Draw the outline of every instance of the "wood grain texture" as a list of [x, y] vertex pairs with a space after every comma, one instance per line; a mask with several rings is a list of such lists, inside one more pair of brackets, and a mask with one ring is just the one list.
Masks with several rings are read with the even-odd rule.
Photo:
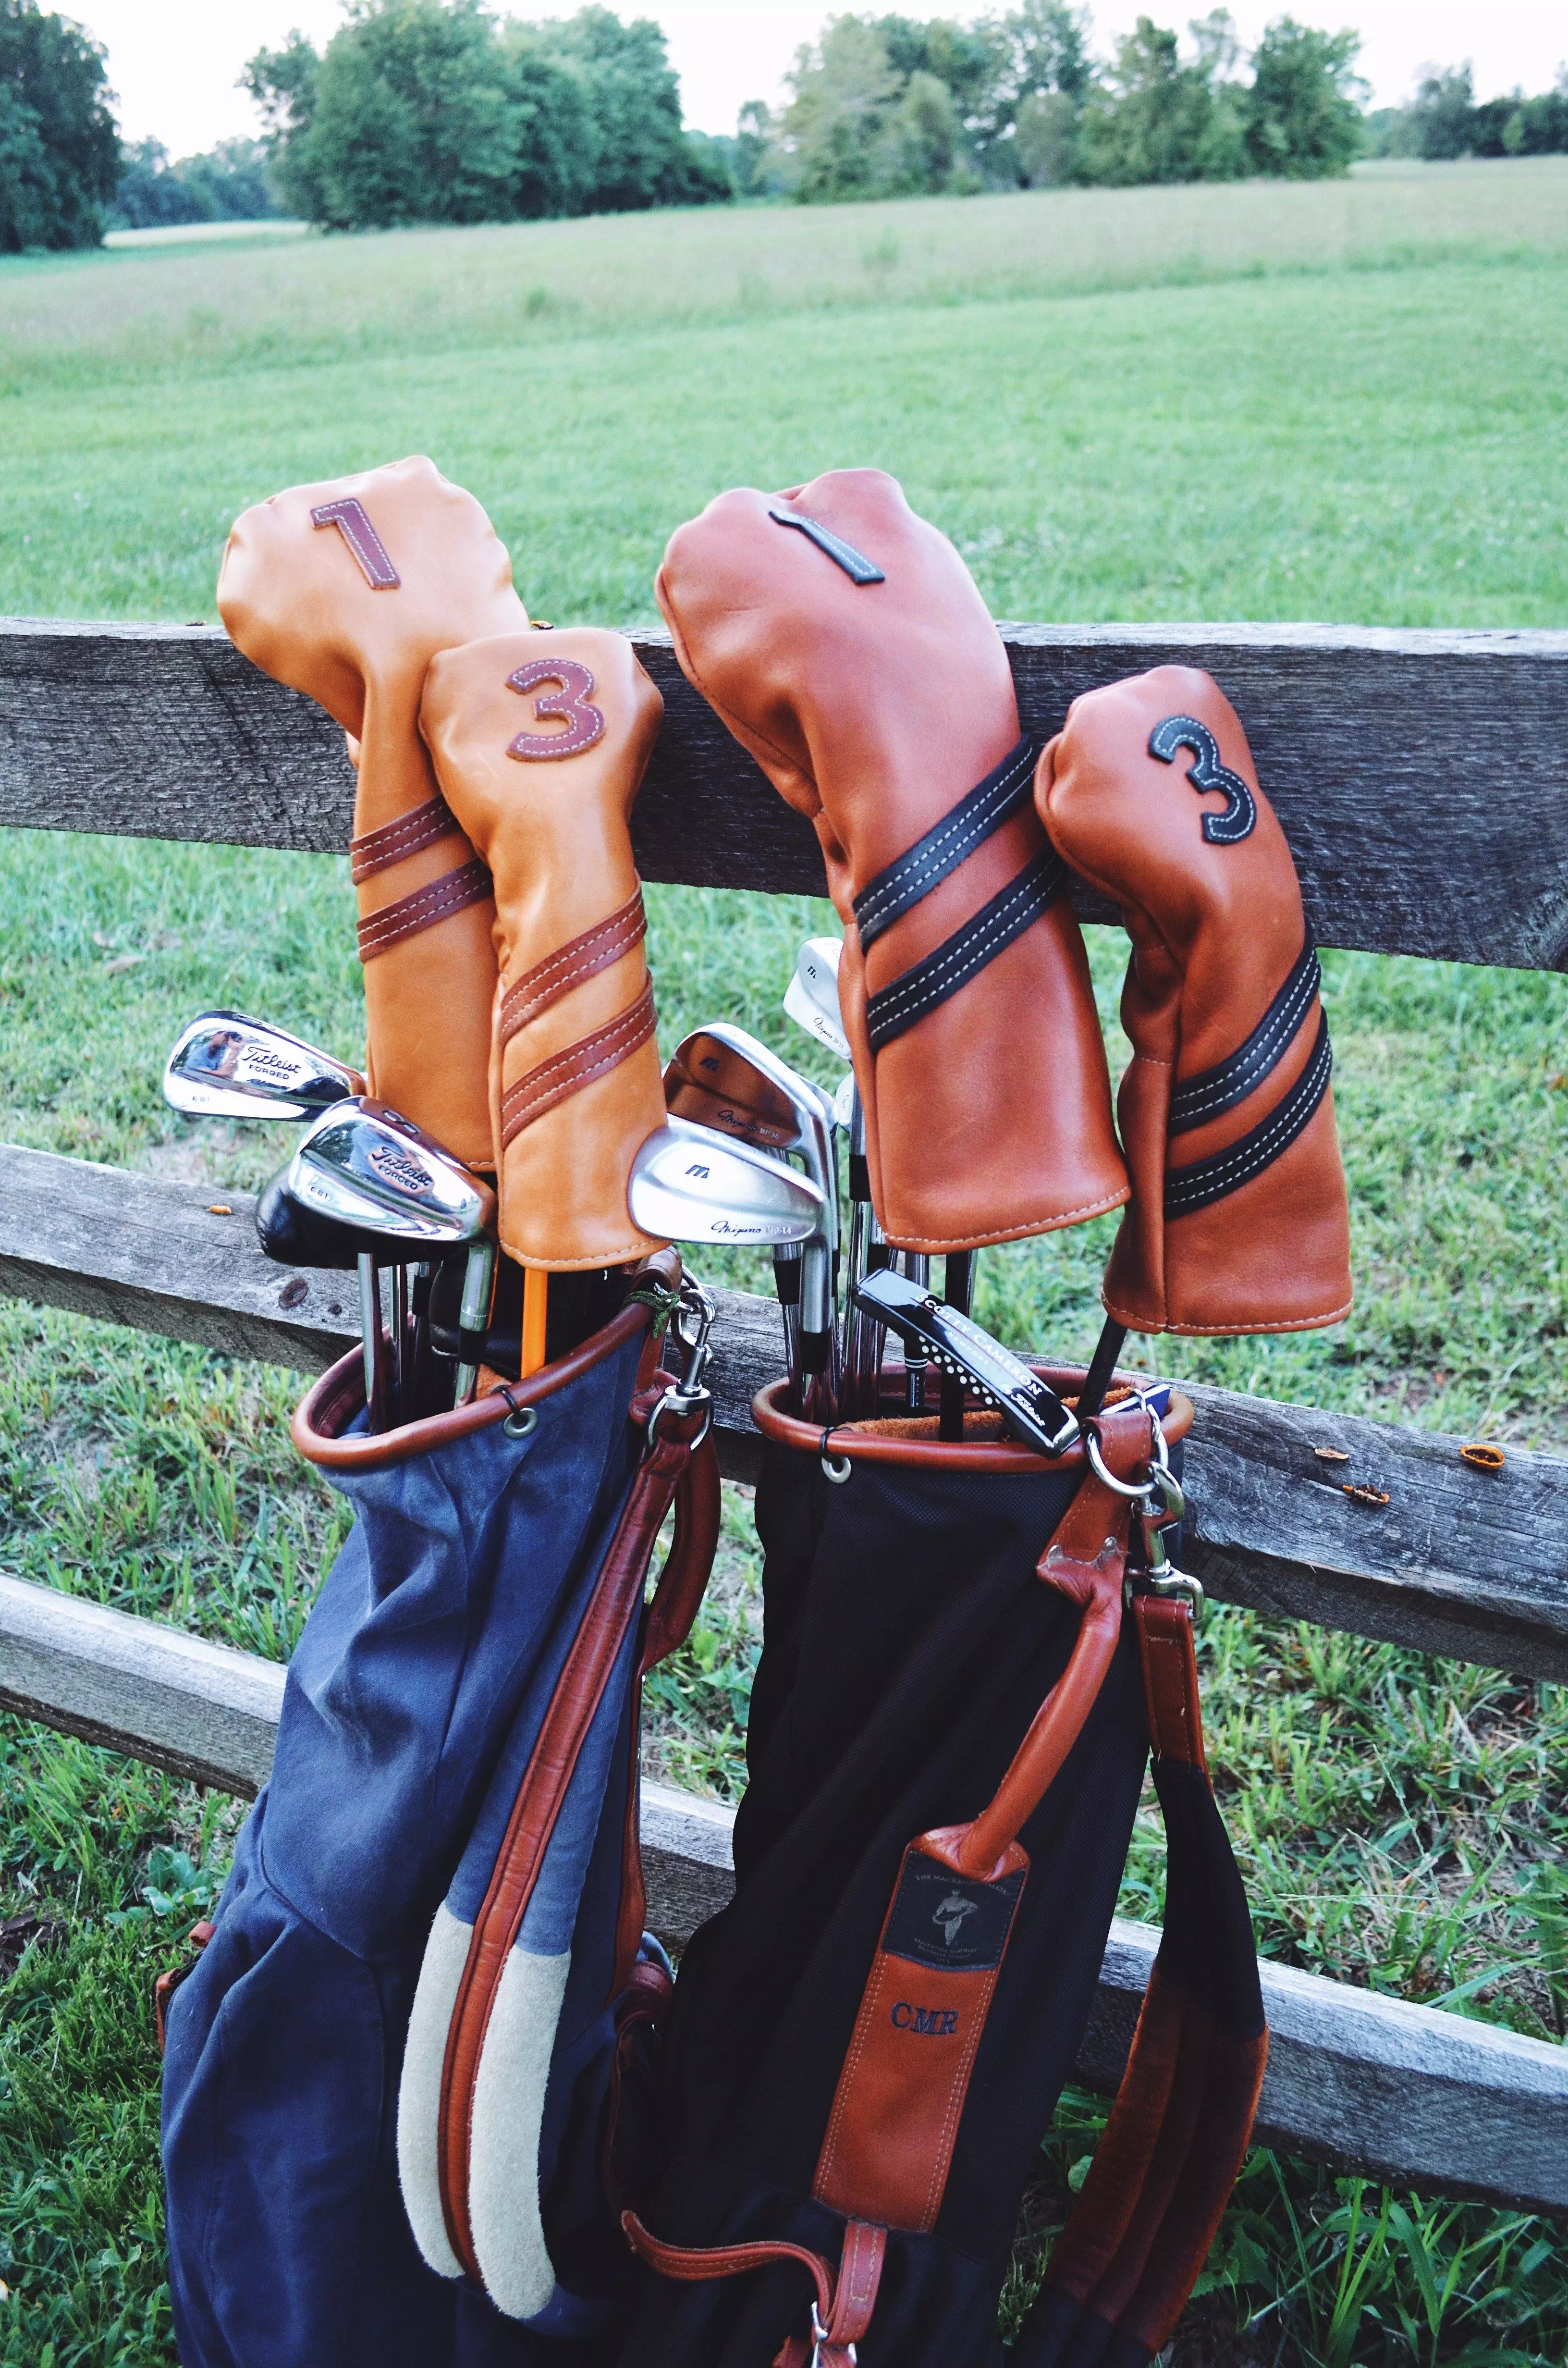
[[[1568, 1461], [1511, 1450], [1498, 1478], [1477, 1474], [1459, 1459], [1462, 1440], [1192, 1386], [1198, 1416], [1188, 1446], [1187, 1484], [1194, 1508], [1190, 1564], [1215, 1598], [1532, 1677], [1568, 1678]], [[350, 1277], [283, 1269], [261, 1255], [245, 1195], [227, 1195], [228, 1218], [210, 1214], [208, 1190], [12, 1146], [0, 1146], [0, 1292], [314, 1373], [344, 1354], [356, 1340]], [[719, 1292], [712, 1380], [722, 1467], [730, 1478], [756, 1482], [762, 1444], [749, 1419], [751, 1397], [780, 1370], [781, 1337], [776, 1304], [753, 1294]], [[1367, 1507], [1344, 1495], [1346, 1481], [1389, 1495], [1386, 1508]], [[1346, 1454], [1346, 1463], [1324, 1463], [1313, 1451], [1323, 1445]]]
[[[1429, 2194], [1472, 2195], [1553, 2211], [1568, 2210], [1568, 2050], [1267, 1964], [1263, 1994], [1273, 2037], [1258, 2129], [1265, 2142]], [[267, 1777], [282, 1703], [284, 1671], [277, 1665], [36, 1586], [0, 1577], [0, 1705], [248, 1798]], [[733, 1896], [732, 1812], [725, 1806], [644, 1781], [642, 1817], [651, 1927], [676, 1947]], [[1160, 1934], [1151, 1927], [1118, 1921], [1112, 1930], [1076, 2074], [1108, 2094], [1119, 2082]]]
[[[1206, 666], [1238, 709], [1301, 873], [1309, 916], [1322, 944], [1539, 969], [1568, 967], [1568, 633], [1544, 631], [1445, 632], [1299, 626], [1005, 626], [1025, 728], [1042, 739], [1058, 727], [1076, 693], [1163, 662]], [[339, 734], [319, 709], [257, 673], [217, 629], [44, 622], [0, 620], [0, 824], [341, 852], [348, 837], [353, 782]], [[665, 700], [665, 725], [634, 814], [634, 842], [646, 879], [820, 894], [824, 874], [813, 833], [776, 795], [677, 668], [665, 633], [641, 630], [631, 638]], [[1105, 917], [1085, 891], [1079, 909]]]

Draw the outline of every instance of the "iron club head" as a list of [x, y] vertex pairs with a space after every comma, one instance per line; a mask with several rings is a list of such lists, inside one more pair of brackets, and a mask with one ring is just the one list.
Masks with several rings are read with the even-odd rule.
[[805, 939], [800, 950], [795, 971], [786, 989], [782, 1006], [787, 1015], [846, 1064], [852, 1057], [842, 1020], [838, 996], [838, 975], [842, 940], [823, 937]]
[[307, 1120], [347, 1098], [366, 1093], [366, 1081], [356, 1070], [283, 1030], [233, 1010], [202, 1013], [183, 1030], [168, 1058], [164, 1077], [164, 1094], [172, 1107], [187, 1115]]
[[665, 1239], [765, 1246], [806, 1241], [822, 1231], [824, 1195], [812, 1182], [738, 1139], [727, 1139], [674, 1115], [640, 1149], [631, 1166], [628, 1201], [633, 1221], [645, 1232]]

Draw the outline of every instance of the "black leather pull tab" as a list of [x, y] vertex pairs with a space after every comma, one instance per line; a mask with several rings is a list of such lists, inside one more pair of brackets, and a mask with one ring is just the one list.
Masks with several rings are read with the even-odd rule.
[[858, 585], [864, 586], [886, 581], [884, 573], [852, 545], [810, 517], [770, 507], [768, 516], [776, 522], [800, 530], [841, 568]]

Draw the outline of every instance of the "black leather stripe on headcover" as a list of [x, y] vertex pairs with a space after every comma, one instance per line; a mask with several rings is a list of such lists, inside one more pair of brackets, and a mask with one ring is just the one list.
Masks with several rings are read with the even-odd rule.
[[867, 1001], [867, 1034], [873, 1053], [906, 1031], [953, 994], [1033, 924], [1066, 888], [1067, 866], [1048, 844], [997, 895], [922, 961]]
[[1026, 734], [992, 771], [918, 841], [871, 880], [854, 899], [853, 907], [862, 952], [958, 867], [1014, 814], [1031, 803], [1036, 746]]
[[1278, 1158], [1307, 1125], [1328, 1089], [1333, 1059], [1325, 1015], [1322, 1015], [1312, 1053], [1299, 1077], [1273, 1111], [1234, 1144], [1201, 1161], [1166, 1171], [1163, 1209], [1167, 1221], [1198, 1211], [1230, 1194]]
[[1166, 1133], [1172, 1136], [1191, 1131], [1245, 1099], [1281, 1062], [1300, 1030], [1321, 986], [1321, 968], [1310, 936], [1285, 982], [1256, 1027], [1239, 1048], [1224, 1061], [1180, 1084], [1171, 1095]]

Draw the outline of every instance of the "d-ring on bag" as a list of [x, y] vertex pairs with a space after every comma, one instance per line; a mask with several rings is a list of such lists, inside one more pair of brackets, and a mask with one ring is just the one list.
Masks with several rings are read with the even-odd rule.
[[[646, 1265], [622, 1311], [567, 1358], [483, 1400], [374, 1438], [357, 1431], [363, 1383], [357, 1352], [317, 1383], [295, 1416], [295, 1442], [352, 1500], [358, 1517], [290, 1661], [272, 1775], [245, 1827], [199, 1962], [166, 2000], [164, 2137], [174, 2313], [183, 2368], [516, 2368], [589, 2358], [629, 2269], [604, 2184], [608, 2129], [635, 2137], [634, 2089], [669, 1978], [655, 1943], [644, 1942], [636, 1832], [638, 1674], [685, 1634], [705, 1584], [717, 1531], [718, 1473], [708, 1428], [704, 1304], [665, 1251]], [[676, 1540], [646, 1616], [642, 1586], [654, 1538], [673, 1499]], [[669, 1313], [679, 1376], [659, 1368], [653, 1307]]]
[[1200, 2266], [1247, 2140], [1267, 2045], [1245, 1903], [1204, 1769], [1188, 1602], [1158, 1543], [1178, 1497], [1170, 1468], [1192, 1410], [1179, 1394], [1120, 1388], [1086, 1439], [1047, 1460], [1000, 1436], [996, 1418], [971, 1412], [962, 1441], [941, 1442], [930, 1419], [888, 1416], [820, 1433], [784, 1414], [776, 1384], [753, 1407], [768, 1444], [756, 1505], [765, 1564], [765, 1645], [751, 1703], [748, 1789], [736, 1820], [734, 1903], [694, 1937], [682, 1964], [668, 2031], [675, 2152], [651, 2210], [624, 2223], [650, 2274], [616, 2368], [997, 2367], [996, 2312], [1021, 2194], [1086, 2022], [1150, 1747], [1170, 1846], [1165, 1937], [1111, 2123], [1014, 2357], [1034, 2368], [1096, 2360], [1134, 2368], [1165, 2342]]

